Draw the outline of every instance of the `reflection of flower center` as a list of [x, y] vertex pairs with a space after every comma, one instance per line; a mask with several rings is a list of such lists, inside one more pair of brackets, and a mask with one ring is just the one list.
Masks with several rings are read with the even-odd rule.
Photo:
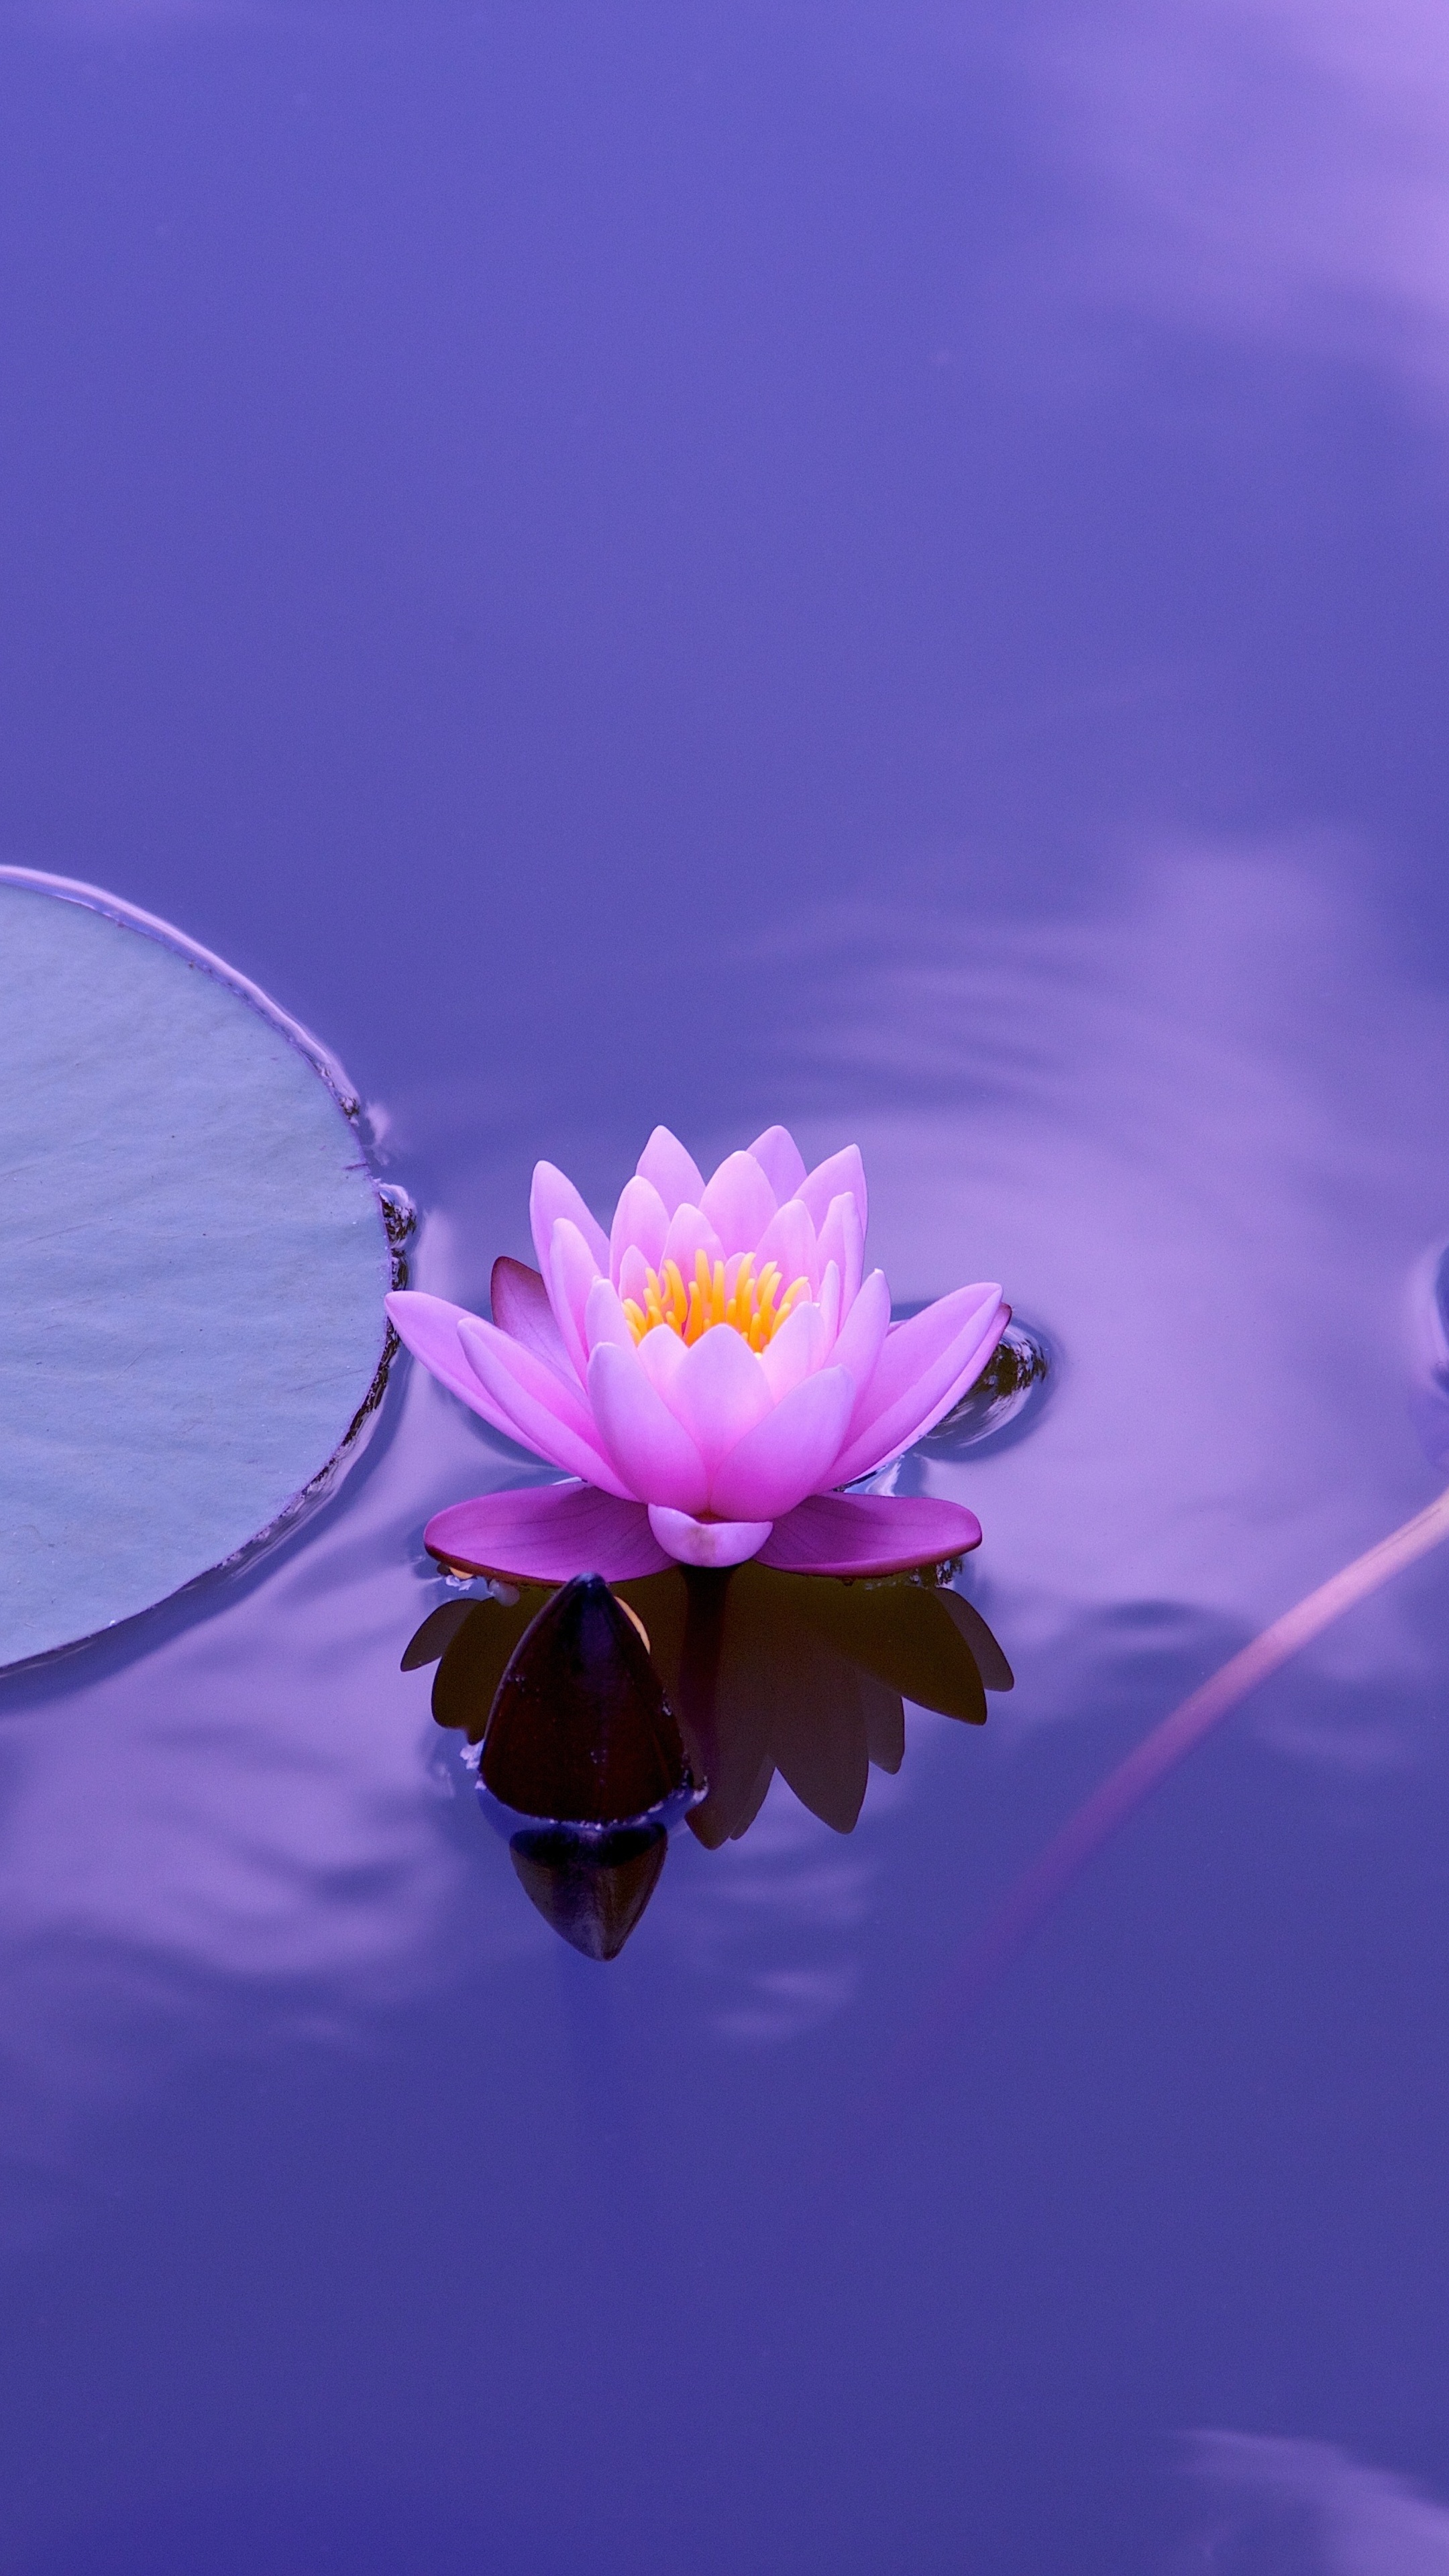
[[644, 1307], [631, 1298], [624, 1300], [624, 1312], [636, 1344], [655, 1327], [666, 1326], [691, 1345], [712, 1327], [724, 1322], [739, 1332], [755, 1352], [761, 1351], [800, 1298], [809, 1296], [809, 1282], [802, 1274], [781, 1294], [779, 1265], [769, 1261], [755, 1278], [752, 1253], [714, 1262], [712, 1273], [703, 1249], [695, 1256], [695, 1276], [687, 1289], [677, 1262], [666, 1258], [661, 1273], [647, 1269]]

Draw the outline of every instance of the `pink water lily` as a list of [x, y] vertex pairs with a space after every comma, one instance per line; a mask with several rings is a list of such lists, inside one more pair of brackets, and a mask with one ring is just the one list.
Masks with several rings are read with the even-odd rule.
[[782, 1568], [837, 1574], [885, 1573], [957, 1554], [980, 1542], [975, 1515], [952, 1502], [840, 1492], [882, 1468], [935, 1426], [981, 1372], [1010, 1316], [995, 1283], [963, 1287], [895, 1324], [884, 1273], [863, 1271], [868, 1197], [860, 1151], [851, 1145], [808, 1172], [791, 1135], [778, 1125], [723, 1161], [708, 1182], [670, 1131], [656, 1127], [604, 1233], [571, 1182], [547, 1161], [535, 1167], [530, 1212], [539, 1270], [503, 1257], [491, 1274], [492, 1322], [424, 1292], [396, 1291], [386, 1303], [400, 1338], [436, 1378], [493, 1426], [563, 1471], [569, 1482], [473, 1499], [437, 1515], [424, 1534], [429, 1550], [453, 1563], [550, 1583], [587, 1571], [617, 1582], [677, 1563], [724, 1568], [755, 1556]]

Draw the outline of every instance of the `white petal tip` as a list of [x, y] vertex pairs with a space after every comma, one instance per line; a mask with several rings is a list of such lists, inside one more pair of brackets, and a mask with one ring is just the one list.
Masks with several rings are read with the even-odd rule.
[[754, 1556], [769, 1538], [773, 1522], [701, 1521], [678, 1509], [655, 1504], [649, 1508], [649, 1524], [659, 1545], [679, 1563], [725, 1570]]

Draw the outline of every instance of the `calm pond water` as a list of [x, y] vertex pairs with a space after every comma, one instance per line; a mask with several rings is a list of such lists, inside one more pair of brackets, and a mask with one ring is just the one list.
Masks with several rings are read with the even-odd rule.
[[606, 1206], [661, 1118], [705, 1161], [785, 1118], [815, 1155], [858, 1140], [872, 1179], [872, 1247], [904, 1303], [992, 1277], [1060, 1354], [1053, 1394], [996, 1447], [911, 1461], [902, 1483], [969, 1501], [986, 1534], [962, 1581], [1016, 1669], [983, 1730], [918, 1712], [844, 1835], [776, 1781], [752, 1830], [712, 1852], [684, 1831], [623, 1955], [581, 1959], [530, 1908], [404, 1646], [444, 1590], [420, 1549], [430, 1512], [515, 1472], [500, 1448], [417, 1369], [400, 1369], [376, 1440], [326, 1512], [243, 1579], [0, 1692], [4, 2576], [1183, 2576], [1416, 2576], [1449, 2566], [1449, 1556], [1428, 1555], [1266, 1684], [1095, 1861], [972, 2011], [932, 2012], [943, 1979], [1078, 1801], [1229, 1653], [1439, 1490], [1411, 1416], [1405, 1282], [1449, 1227], [1448, 56], [1429, 0], [1069, 0], [357, 6], [38, 0], [0, 19], [1, 856], [108, 886], [221, 953], [338, 1050], [421, 1217], [414, 1280], [477, 1304], [495, 1253], [527, 1254], [527, 1176], [544, 1153]]

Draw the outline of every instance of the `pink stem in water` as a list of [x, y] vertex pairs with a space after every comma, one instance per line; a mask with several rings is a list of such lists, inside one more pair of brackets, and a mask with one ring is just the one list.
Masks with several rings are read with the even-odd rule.
[[1351, 1608], [1449, 1536], [1449, 1490], [1286, 1612], [1177, 1706], [1107, 1777], [1020, 1877], [985, 1930], [971, 1943], [893, 2059], [891, 2082], [915, 2067], [943, 2029], [972, 2008], [997, 1975], [1017, 1956], [1084, 1866], [1157, 1787], [1248, 1694]]

